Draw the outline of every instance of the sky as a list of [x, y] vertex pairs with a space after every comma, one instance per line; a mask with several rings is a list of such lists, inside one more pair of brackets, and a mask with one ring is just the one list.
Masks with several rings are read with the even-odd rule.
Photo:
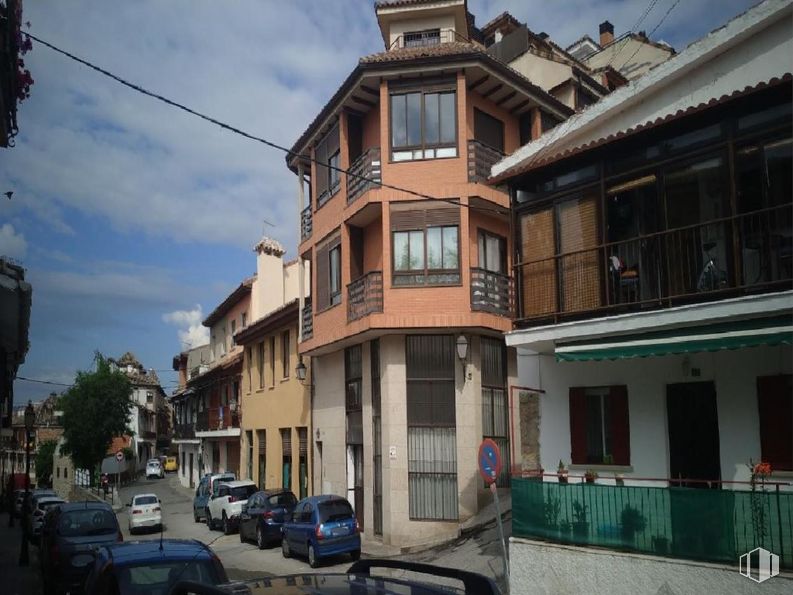
[[[265, 234], [287, 246], [287, 258], [295, 257], [298, 223], [296, 177], [286, 168], [284, 154], [219, 128], [131, 90], [34, 42], [33, 50], [23, 58], [34, 79], [30, 97], [19, 106], [16, 147], [0, 150], [0, 252], [23, 264], [33, 288], [29, 353], [17, 376], [63, 384], [73, 382], [76, 371], [90, 369], [95, 350], [113, 358], [131, 350], [145, 367], [156, 369], [168, 394], [177, 386], [171, 358], [185, 348], [206, 341], [207, 331], [200, 322], [246, 277], [255, 272], [254, 244]], [[384, 50], [371, 0], [259, 0], [255, 1], [161, 0], [111, 3], [104, 0], [25, 1], [23, 18], [32, 34], [143, 87], [280, 145], [291, 146], [362, 56]], [[479, 26], [506, 11], [564, 47], [586, 34], [597, 40], [599, 22], [611, 20], [618, 35], [632, 28], [648, 8], [652, 8], [635, 30], [644, 30], [679, 50], [755, 4], [745, 0], [564, 0], [468, 0]], [[15, 403], [41, 399], [66, 387], [16, 379]], [[1, 194], [13, 190], [11, 201]]]

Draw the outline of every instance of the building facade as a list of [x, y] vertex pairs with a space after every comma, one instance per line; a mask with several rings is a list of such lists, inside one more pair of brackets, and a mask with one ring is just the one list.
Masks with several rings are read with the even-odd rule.
[[[336, 493], [351, 500], [366, 537], [402, 547], [457, 536], [461, 523], [475, 514], [488, 497], [476, 468], [477, 449], [483, 437], [496, 438], [508, 458], [507, 395], [516, 373], [515, 352], [505, 346], [502, 334], [511, 328], [513, 285], [508, 272], [513, 263], [507, 190], [484, 184], [491, 163], [520, 146], [522, 125], [529, 138], [536, 138], [548, 122], [564, 120], [574, 111], [484, 50], [463, 0], [376, 3], [376, 12], [386, 51], [364, 57], [294, 146], [288, 166], [297, 173], [301, 222], [300, 265], [311, 264], [310, 294], [302, 292], [299, 353], [309, 359], [314, 384], [312, 402], [313, 485], [316, 493]], [[508, 473], [499, 483], [508, 486]]]
[[198, 404], [194, 388], [188, 388], [187, 383], [208, 370], [210, 359], [210, 345], [206, 344], [181, 353], [173, 359], [173, 369], [179, 372], [179, 385], [171, 397], [171, 405], [173, 412], [173, 432], [172, 445], [176, 447], [179, 468], [178, 473], [181, 484], [185, 487], [195, 487], [200, 480], [201, 471], [199, 466], [200, 446], [201, 441], [195, 434], [198, 417]]
[[[523, 477], [513, 481], [513, 535], [583, 545], [588, 544], [733, 565], [740, 555], [760, 545], [779, 554], [782, 567], [792, 567], [793, 475], [793, 352], [793, 191], [793, 153], [791, 93], [791, 2], [767, 0], [695, 43], [675, 57], [567, 122], [564, 131], [551, 131], [493, 167], [492, 183], [509, 183], [513, 196], [518, 309], [514, 331], [507, 334], [507, 344], [518, 349], [519, 394], [512, 437]], [[522, 571], [521, 587], [541, 585], [548, 591], [575, 589], [566, 578]], [[569, 548], [555, 552], [575, 568], [589, 554]], [[513, 544], [513, 564], [525, 562], [521, 547]]]
[[[252, 287], [251, 323], [234, 335], [235, 342], [244, 349], [242, 381], [241, 460], [240, 469], [241, 477], [255, 481], [261, 489], [288, 488], [300, 499], [314, 493], [310, 471], [313, 460], [310, 450], [311, 420], [310, 385], [306, 378], [298, 378], [297, 367], [300, 360], [297, 354], [299, 325], [299, 281], [300, 267], [297, 260], [287, 263], [283, 262], [284, 248], [276, 241], [266, 238], [256, 244], [257, 274]], [[304, 277], [311, 273], [306, 269]]]

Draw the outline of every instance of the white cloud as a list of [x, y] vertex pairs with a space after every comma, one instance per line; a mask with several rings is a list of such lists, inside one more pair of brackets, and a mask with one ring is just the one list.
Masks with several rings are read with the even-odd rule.
[[7, 256], [16, 259], [24, 259], [27, 253], [27, 242], [24, 236], [21, 232], [16, 232], [15, 228], [9, 222], [0, 226], [0, 255]]
[[202, 309], [200, 305], [196, 305], [194, 309], [190, 310], [179, 310], [167, 313], [162, 316], [163, 321], [173, 325], [179, 327], [178, 334], [179, 340], [183, 347], [188, 349], [209, 343], [209, 329], [201, 324], [203, 317]]

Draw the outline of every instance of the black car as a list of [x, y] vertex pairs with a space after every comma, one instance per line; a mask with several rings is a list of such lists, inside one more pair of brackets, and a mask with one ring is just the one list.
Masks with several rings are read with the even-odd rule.
[[244, 542], [248, 539], [254, 539], [260, 549], [264, 549], [267, 545], [280, 543], [282, 534], [282, 528], [284, 520], [290, 517], [297, 503], [295, 495], [290, 490], [281, 489], [256, 492], [248, 498], [247, 504], [242, 507], [239, 531], [240, 541]]
[[109, 504], [97, 501], [65, 503], [46, 513], [41, 536], [40, 559], [45, 593], [81, 591], [86, 577], [94, 564], [97, 546], [107, 545], [123, 541], [122, 534], [115, 514]]

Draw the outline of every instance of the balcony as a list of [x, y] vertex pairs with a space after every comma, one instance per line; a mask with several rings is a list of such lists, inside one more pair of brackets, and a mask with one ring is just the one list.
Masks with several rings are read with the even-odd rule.
[[406, 33], [397, 37], [389, 47], [390, 50], [413, 47], [425, 47], [437, 45], [444, 43], [455, 42], [470, 43], [470, 40], [458, 33], [453, 29], [432, 29], [424, 31]]
[[672, 557], [723, 563], [734, 565], [739, 556], [757, 547], [763, 547], [779, 555], [781, 568], [793, 569], [793, 493], [779, 491], [779, 486], [765, 484], [765, 490], [758, 487], [757, 491], [679, 487], [646, 487], [605, 485], [584, 483], [571, 477], [568, 483], [548, 482], [535, 479], [512, 478], [513, 536], [580, 545], [588, 545]]
[[471, 268], [471, 310], [488, 312], [502, 316], [511, 317], [514, 311], [514, 282], [512, 278], [503, 274], [479, 268]]
[[302, 210], [301, 215], [301, 223], [300, 227], [301, 231], [301, 241], [308, 239], [312, 234], [313, 230], [312, 211], [312, 206], [310, 205]]
[[229, 406], [214, 406], [198, 413], [195, 430], [199, 432], [216, 431], [239, 428], [239, 417], [237, 411], [232, 411]]
[[348, 174], [347, 195], [347, 202], [348, 204], [353, 202], [369, 189], [379, 187], [381, 180], [381, 156], [379, 147], [375, 147], [367, 150], [354, 161], [351, 166]]
[[471, 139], [468, 142], [468, 178], [470, 183], [478, 182], [485, 183], [490, 176], [491, 167], [505, 156], [503, 153], [477, 140]]
[[361, 318], [369, 314], [383, 311], [383, 288], [382, 271], [372, 271], [355, 280], [347, 286], [348, 296], [348, 321], [353, 321]]
[[603, 315], [612, 312], [665, 308], [688, 303], [712, 301], [749, 293], [780, 291], [793, 287], [793, 205], [788, 204], [670, 230], [643, 235], [624, 241], [603, 243], [594, 247], [521, 263], [516, 267], [521, 299], [520, 320], [524, 327], [567, 318]]
[[195, 423], [184, 423], [175, 425], [173, 439], [182, 440], [195, 439]]
[[302, 318], [302, 340], [306, 340], [312, 338], [313, 334], [313, 321], [312, 302], [310, 298], [306, 298], [304, 304], [303, 310], [301, 314]]

